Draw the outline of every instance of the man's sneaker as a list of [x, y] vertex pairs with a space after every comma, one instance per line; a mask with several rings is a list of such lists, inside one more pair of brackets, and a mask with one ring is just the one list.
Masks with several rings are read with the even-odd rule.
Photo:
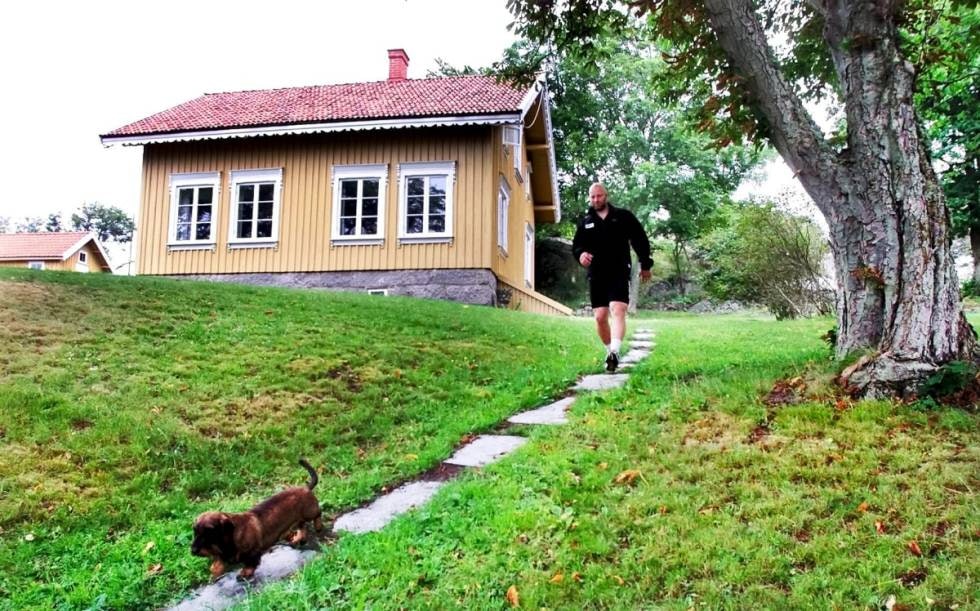
[[610, 352], [607, 357], [605, 362], [606, 366], [606, 371], [610, 373], [614, 372], [617, 368], [619, 363], [619, 358], [617, 352]]

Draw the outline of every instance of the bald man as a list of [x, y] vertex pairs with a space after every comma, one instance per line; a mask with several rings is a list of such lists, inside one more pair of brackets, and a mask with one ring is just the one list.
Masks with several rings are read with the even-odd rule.
[[637, 218], [628, 210], [615, 207], [607, 202], [607, 189], [600, 183], [594, 183], [589, 190], [590, 208], [578, 224], [573, 243], [573, 252], [578, 260], [587, 270], [590, 288], [590, 298], [599, 337], [606, 349], [606, 370], [611, 373], [619, 366], [619, 353], [626, 328], [626, 314], [629, 298], [629, 285], [631, 273], [630, 246], [635, 251], [641, 267], [640, 277], [643, 282], [650, 280], [652, 263], [649, 240]]

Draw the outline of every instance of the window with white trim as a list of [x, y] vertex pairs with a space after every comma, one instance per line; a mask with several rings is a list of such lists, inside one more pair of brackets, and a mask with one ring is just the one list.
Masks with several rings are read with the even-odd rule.
[[335, 166], [333, 173], [333, 206], [332, 239], [339, 241], [361, 242], [368, 241], [382, 241], [384, 234], [384, 206], [386, 199], [387, 173], [387, 164], [369, 165]]
[[212, 247], [216, 240], [216, 227], [220, 173], [216, 172], [207, 173], [180, 173], [170, 175], [171, 202], [170, 227], [168, 245], [173, 246], [184, 246], [188, 247], [201, 246]]
[[426, 162], [399, 164], [399, 239], [403, 241], [440, 241], [452, 238], [453, 216], [453, 188], [455, 180], [455, 162]]
[[534, 230], [530, 223], [525, 223], [524, 265], [524, 278], [526, 287], [533, 288], [534, 256]]
[[231, 172], [231, 195], [232, 199], [229, 244], [248, 245], [274, 245], [278, 239], [278, 224], [280, 215], [282, 183], [282, 168], [256, 170], [237, 170]]
[[506, 256], [508, 249], [509, 217], [510, 189], [505, 179], [501, 178], [498, 193], [497, 222], [497, 236], [498, 246]]
[[29, 261], [27, 265], [28, 268], [34, 270], [45, 270], [45, 263], [42, 261]]
[[523, 131], [522, 126], [511, 126], [509, 125], [504, 127], [504, 144], [511, 147], [512, 159], [516, 178], [523, 181], [522, 168], [523, 146]]
[[79, 262], [87, 264], [87, 253], [83, 251], [79, 252]]

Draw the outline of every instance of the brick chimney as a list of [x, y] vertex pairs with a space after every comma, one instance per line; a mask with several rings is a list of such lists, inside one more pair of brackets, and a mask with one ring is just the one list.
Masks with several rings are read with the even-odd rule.
[[407, 53], [402, 49], [388, 49], [389, 67], [389, 81], [402, 81], [407, 79], [407, 71], [409, 60]]

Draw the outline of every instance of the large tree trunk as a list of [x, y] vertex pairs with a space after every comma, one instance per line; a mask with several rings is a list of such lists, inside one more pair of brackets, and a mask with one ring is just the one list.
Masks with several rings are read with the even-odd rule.
[[848, 146], [841, 154], [833, 151], [778, 68], [750, 0], [705, 0], [711, 24], [730, 61], [746, 80], [767, 123], [773, 143], [827, 219], [838, 280], [838, 357], [864, 350], [868, 354], [844, 373], [844, 382], [856, 393], [868, 396], [903, 396], [914, 394], [919, 384], [939, 367], [953, 360], [976, 358], [976, 336], [961, 313], [952, 252], [949, 220], [943, 196], [918, 130], [912, 103], [914, 80], [912, 67], [901, 58], [896, 43], [894, 4], [885, 0], [854, 2], [839, 0], [810, 1], [825, 16], [825, 35], [840, 80], [847, 117]]
[[980, 227], [972, 227], [970, 231], [970, 238], [973, 261], [973, 273], [972, 277], [974, 282], [980, 287]]

